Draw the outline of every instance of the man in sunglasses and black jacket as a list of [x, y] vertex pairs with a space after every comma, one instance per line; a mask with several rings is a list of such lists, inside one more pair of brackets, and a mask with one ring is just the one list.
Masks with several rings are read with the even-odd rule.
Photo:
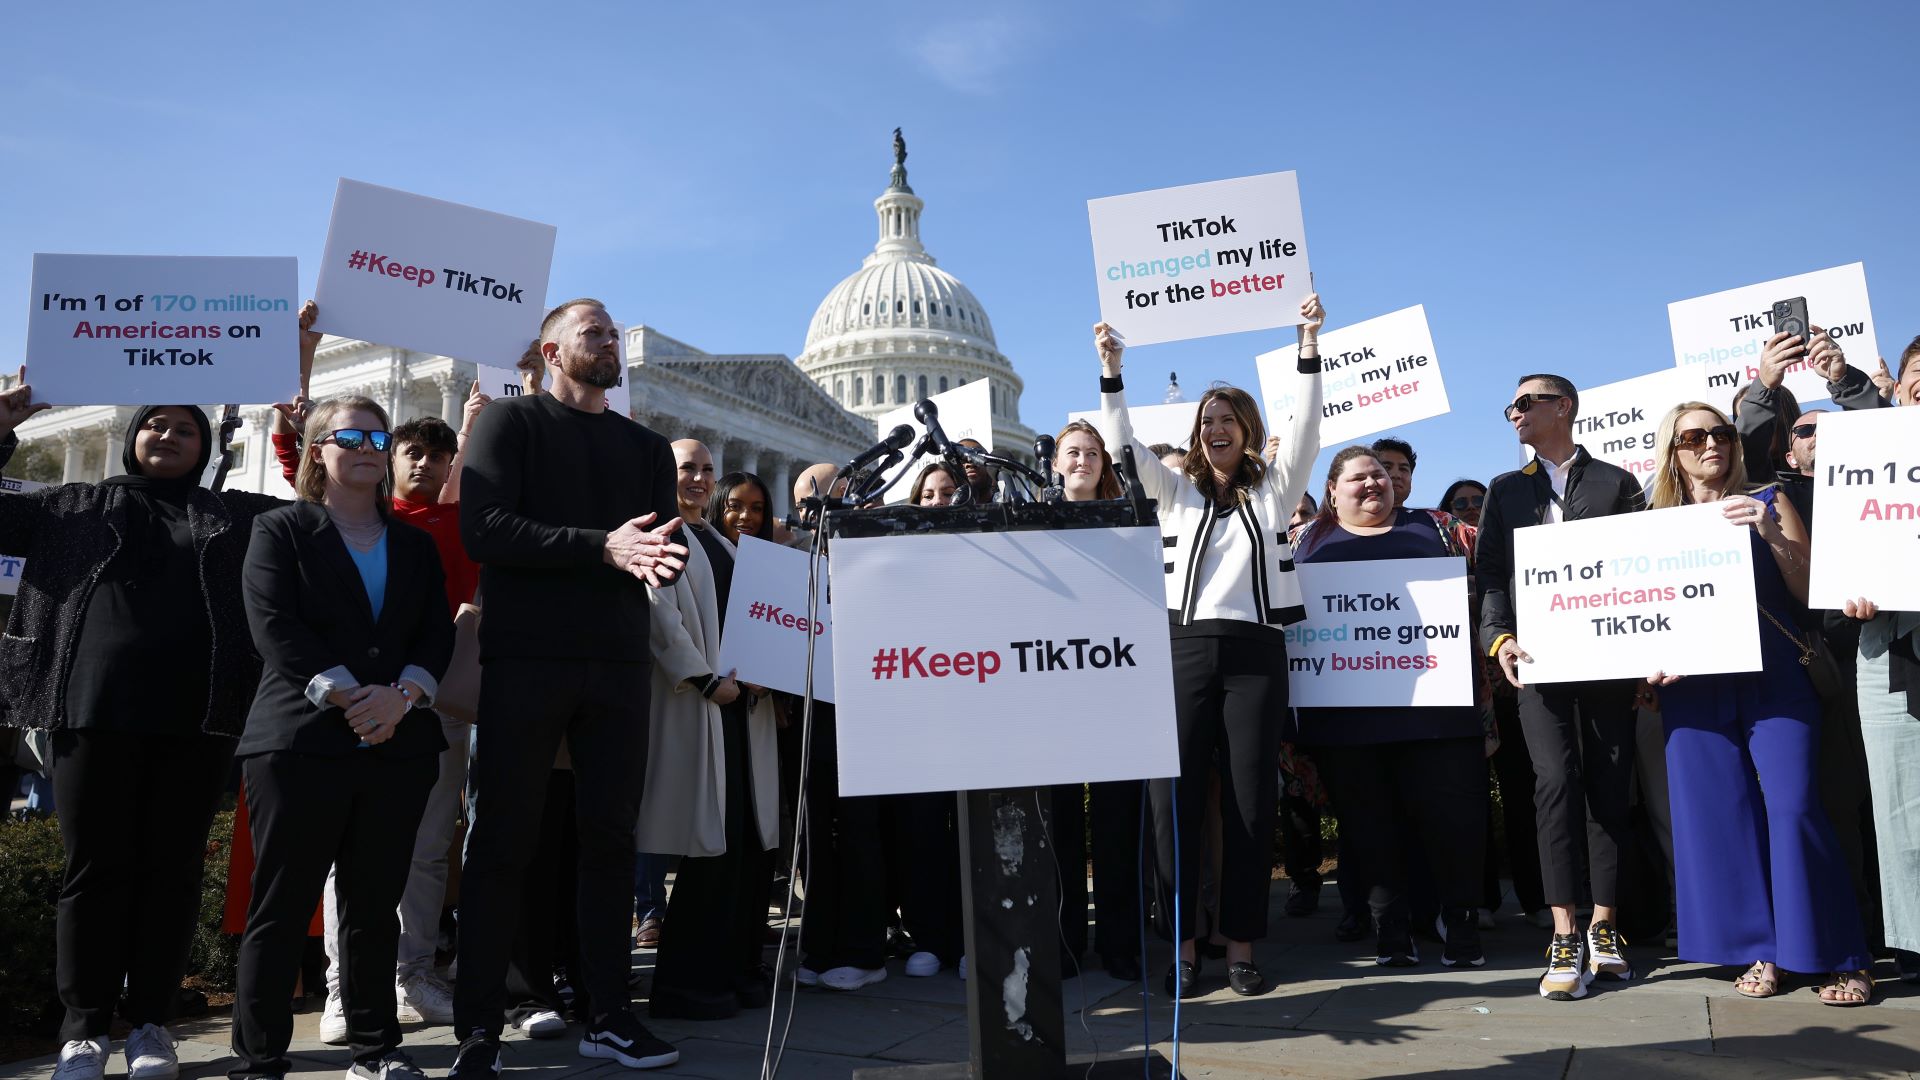
[[[1555, 922], [1548, 967], [1538, 989], [1542, 997], [1568, 1001], [1583, 997], [1594, 976], [1627, 979], [1632, 975], [1614, 919], [1622, 849], [1629, 843], [1628, 813], [1635, 745], [1634, 681], [1618, 680], [1526, 686], [1523, 665], [1531, 660], [1517, 640], [1513, 598], [1513, 529], [1644, 510], [1645, 499], [1640, 485], [1628, 471], [1595, 459], [1572, 439], [1579, 400], [1576, 388], [1562, 376], [1545, 374], [1525, 376], [1505, 414], [1522, 444], [1532, 448], [1536, 457], [1523, 468], [1497, 477], [1489, 487], [1479, 528], [1475, 572], [1482, 594], [1481, 643], [1519, 692], [1519, 715], [1536, 774], [1535, 793], [1543, 886]], [[1594, 911], [1588, 933], [1580, 935], [1574, 921], [1582, 868], [1577, 862], [1583, 821]]]

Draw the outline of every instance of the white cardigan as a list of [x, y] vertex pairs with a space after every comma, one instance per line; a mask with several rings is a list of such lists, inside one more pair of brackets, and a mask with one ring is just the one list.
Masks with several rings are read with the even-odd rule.
[[1302, 359], [1297, 366], [1292, 389], [1297, 406], [1281, 436], [1280, 454], [1246, 502], [1223, 508], [1201, 493], [1184, 474], [1168, 468], [1133, 435], [1119, 378], [1102, 379], [1102, 435], [1111, 449], [1131, 444], [1145, 495], [1156, 500], [1165, 550], [1166, 598], [1174, 634], [1234, 631], [1220, 622], [1282, 627], [1305, 619], [1305, 610], [1287, 537], [1289, 522], [1309, 479], [1308, 474], [1319, 449], [1322, 394], [1318, 359]]
[[[716, 672], [720, 643], [718, 599], [709, 561], [698, 537], [687, 535], [685, 567], [668, 588], [646, 590], [651, 603], [651, 648], [653, 659], [648, 757], [635, 848], [648, 853], [709, 857], [726, 852], [726, 767], [721, 708], [687, 685], [686, 679]], [[779, 789], [774, 709], [770, 696], [757, 704], [748, 717], [754, 821], [762, 848], [770, 851], [778, 845]], [[712, 534], [731, 551], [732, 545], [715, 529]]]

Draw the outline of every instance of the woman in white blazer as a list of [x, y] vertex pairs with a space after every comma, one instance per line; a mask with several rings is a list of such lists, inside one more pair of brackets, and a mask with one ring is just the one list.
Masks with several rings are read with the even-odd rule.
[[636, 839], [639, 851], [682, 855], [668, 910], [668, 925], [657, 958], [650, 1005], [653, 1017], [699, 1020], [723, 1019], [768, 1003], [772, 978], [762, 962], [772, 850], [778, 845], [779, 781], [775, 713], [770, 697], [717, 668], [725, 612], [732, 579], [734, 545], [701, 513], [690, 513], [684, 500], [681, 507], [688, 534], [686, 567], [670, 587], [650, 590], [653, 669], [648, 763]]
[[[1290, 517], [1306, 486], [1318, 447], [1322, 397], [1317, 335], [1325, 316], [1317, 294], [1303, 301], [1291, 414], [1284, 437], [1266, 438], [1258, 404], [1245, 391], [1225, 385], [1209, 389], [1199, 401], [1185, 461], [1178, 469], [1164, 465], [1132, 432], [1120, 377], [1123, 343], [1105, 322], [1094, 327], [1102, 367], [1102, 433], [1109, 447], [1131, 445], [1144, 493], [1156, 500], [1163, 538], [1180, 756], [1179, 784], [1158, 781], [1149, 788], [1155, 819], [1160, 911], [1170, 914], [1178, 890], [1180, 958], [1167, 972], [1167, 992], [1193, 995], [1199, 967], [1194, 943], [1208, 770], [1218, 765], [1223, 828], [1218, 927], [1227, 938], [1228, 983], [1240, 995], [1258, 994], [1266, 985], [1253, 959], [1252, 942], [1264, 937], [1278, 799], [1277, 760], [1289, 695], [1283, 629], [1306, 614], [1287, 539]], [[1182, 854], [1174, 881], [1176, 837]]]

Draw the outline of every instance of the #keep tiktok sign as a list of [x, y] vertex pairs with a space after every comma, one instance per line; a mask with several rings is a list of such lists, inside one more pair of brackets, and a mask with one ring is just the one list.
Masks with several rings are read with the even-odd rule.
[[1096, 199], [1088, 203], [1101, 317], [1134, 346], [1299, 324], [1298, 306], [1312, 292], [1296, 174], [1289, 171]]

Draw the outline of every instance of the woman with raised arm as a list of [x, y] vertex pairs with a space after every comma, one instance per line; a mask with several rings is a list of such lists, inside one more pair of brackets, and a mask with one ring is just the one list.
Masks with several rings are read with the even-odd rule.
[[[1166, 592], [1171, 628], [1181, 781], [1152, 784], [1162, 911], [1179, 898], [1179, 956], [1166, 975], [1169, 994], [1193, 995], [1198, 971], [1194, 937], [1207, 770], [1218, 759], [1224, 829], [1219, 929], [1227, 936], [1228, 985], [1241, 995], [1259, 994], [1266, 984], [1253, 960], [1252, 941], [1264, 937], [1278, 797], [1277, 763], [1288, 696], [1283, 627], [1305, 617], [1286, 534], [1319, 446], [1322, 392], [1317, 337], [1325, 315], [1317, 294], [1301, 303], [1298, 359], [1292, 388], [1295, 405], [1285, 438], [1266, 439], [1258, 405], [1245, 391], [1224, 385], [1208, 389], [1198, 404], [1183, 468], [1167, 468], [1132, 434], [1121, 378], [1123, 342], [1105, 322], [1093, 328], [1102, 366], [1102, 428], [1109, 448], [1131, 444], [1145, 494], [1158, 502], [1167, 569]], [[1177, 845], [1187, 853], [1173, 878]]]
[[[106, 1069], [110, 1026], [124, 985], [127, 1074], [134, 1080], [162, 1080], [179, 1074], [174, 1040], [167, 1029], [186, 967], [199, 901], [206, 840], [261, 664], [242, 627], [240, 573], [253, 516], [280, 503], [260, 494], [209, 491], [198, 486], [215, 444], [213, 427], [197, 406], [138, 407], [127, 424], [120, 476], [0, 497], [0, 549], [27, 560], [0, 648], [0, 679], [11, 726], [52, 731], [52, 780], [67, 863], [57, 907], [55, 988], [65, 1010], [56, 1080], [98, 1080]], [[48, 405], [33, 402], [30, 385], [0, 395], [0, 465], [17, 449], [16, 426]]]
[[1703, 402], [1686, 402], [1671, 409], [1659, 424], [1650, 508], [1717, 503], [1728, 522], [1746, 532], [1753, 565], [1762, 669], [1757, 673], [1649, 677], [1642, 703], [1659, 706], [1666, 731], [1680, 956], [1691, 961], [1730, 965], [1750, 964], [1734, 985], [1746, 997], [1770, 997], [1778, 991], [1779, 970], [1830, 974], [1818, 995], [1826, 1005], [1863, 1006], [1872, 998], [1872, 961], [1843, 857], [1818, 793], [1820, 702], [1806, 668], [1813, 647], [1802, 629], [1809, 568], [1807, 527], [1776, 485], [1748, 490], [1738, 431], [1723, 413]]

